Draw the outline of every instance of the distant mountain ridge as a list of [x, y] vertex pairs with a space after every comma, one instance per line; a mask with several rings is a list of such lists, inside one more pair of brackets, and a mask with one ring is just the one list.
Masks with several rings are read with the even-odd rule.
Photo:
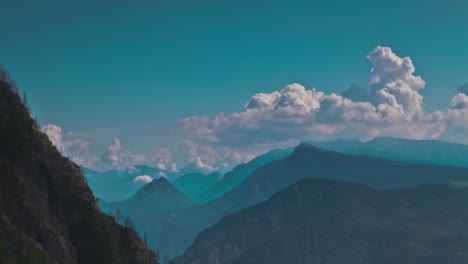
[[401, 263], [405, 264], [468, 263], [468, 192], [454, 190], [440, 185], [428, 185], [411, 189], [382, 191], [359, 184], [314, 178], [308, 178], [283, 189], [264, 202], [225, 217], [218, 223], [199, 234], [194, 243], [181, 257], [175, 259], [176, 264], [247, 264], [251, 263], [292, 264], [313, 264], [317, 263], [338, 264], [360, 264], [364, 263], [387, 264]]
[[148, 214], [152, 212], [163, 212], [187, 207], [193, 204], [191, 200], [173, 186], [168, 180], [163, 177], [154, 180], [143, 187], [131, 198], [123, 201], [110, 203], [108, 202], [103, 210], [108, 211], [119, 208], [127, 212], [130, 216], [136, 213], [143, 213]]
[[154, 179], [157, 179], [164, 175], [164, 177], [174, 178], [178, 177], [176, 173], [171, 173], [146, 165], [137, 165], [123, 170], [111, 170], [102, 172], [98, 172], [85, 168], [84, 173], [91, 188], [97, 197], [101, 198], [109, 202], [121, 201], [132, 197], [138, 190], [148, 183], [135, 181], [135, 177], [146, 175]]
[[193, 199], [199, 196], [203, 193], [207, 191], [213, 186], [220, 181], [224, 177], [219, 173], [212, 173], [207, 175], [202, 173], [190, 173], [182, 176], [176, 179], [173, 183], [174, 186], [183, 193], [190, 198]]
[[306, 143], [312, 145], [325, 149], [331, 150], [347, 154], [358, 155], [367, 155], [389, 159], [403, 161], [408, 161], [424, 163], [430, 163], [454, 166], [459, 166], [468, 167], [468, 145], [460, 144], [437, 140], [416, 140], [399, 138], [385, 137], [379, 137], [366, 142], [362, 142], [358, 140], [339, 140], [324, 142], [307, 141]]
[[275, 149], [268, 152], [255, 158], [247, 163], [241, 164], [237, 166], [223, 176], [223, 179], [213, 186], [194, 200], [198, 202], [202, 203], [210, 201], [220, 197], [235, 187], [239, 184], [258, 168], [263, 166], [273, 161], [279, 160], [285, 157], [293, 152], [292, 148], [287, 149]]
[[310, 145], [302, 143], [289, 155], [280, 160], [274, 161], [257, 169], [241, 183], [218, 199], [202, 204], [171, 212], [161, 224], [158, 233], [157, 243], [159, 247], [164, 248], [169, 256], [174, 256], [182, 253], [188, 247], [199, 232], [218, 222], [224, 216], [268, 199], [277, 191], [306, 177], [319, 177], [366, 184], [367, 185], [385, 189], [391, 188], [412, 187], [423, 184], [432, 183], [448, 185], [455, 181], [468, 181], [468, 168], [444, 166], [440, 165], [411, 163], [388, 160], [369, 156], [354, 156], [326, 150]]

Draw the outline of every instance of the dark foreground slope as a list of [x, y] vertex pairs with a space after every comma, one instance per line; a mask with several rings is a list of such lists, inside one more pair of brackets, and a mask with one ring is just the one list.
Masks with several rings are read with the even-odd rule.
[[155, 256], [142, 242], [133, 230], [120, 226], [110, 217], [104, 214], [99, 210], [94, 196], [81, 173], [79, 167], [63, 156], [52, 145], [45, 134], [41, 133], [15, 90], [12, 82], [4, 71], [0, 70], [0, 263], [148, 263], [157, 263]]
[[309, 177], [277, 193], [266, 201], [223, 218], [219, 223], [201, 233], [190, 248], [174, 263], [181, 264], [233, 264], [264, 263], [317, 264], [321, 263], [334, 264], [360, 264], [364, 263], [385, 264], [431, 264], [448, 263], [457, 264], [468, 263], [468, 193], [452, 189], [439, 185], [426, 185], [414, 189], [382, 191], [354, 183], [348, 183]]
[[197, 205], [168, 214], [159, 228], [158, 239], [157, 243], [166, 249], [168, 256], [172, 257], [183, 253], [185, 249], [189, 247], [199, 232], [217, 223], [222, 217], [263, 201], [269, 198], [276, 192], [302, 179], [310, 177], [318, 177], [360, 183], [383, 189], [413, 187], [428, 183], [449, 185], [453, 182], [468, 182], [468, 168], [460, 167], [453, 167], [429, 164], [407, 163], [366, 156], [353, 156], [325, 150], [305, 144], [301, 144], [294, 149], [293, 153], [280, 160], [272, 162], [255, 170], [252, 174], [236, 187], [221, 197], [205, 204]]

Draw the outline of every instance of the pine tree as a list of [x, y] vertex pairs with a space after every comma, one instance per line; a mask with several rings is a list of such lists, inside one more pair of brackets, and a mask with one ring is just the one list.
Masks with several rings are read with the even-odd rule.
[[23, 91], [23, 102], [25, 106], [29, 108], [29, 106], [26, 93], [27, 92]]
[[117, 222], [120, 222], [122, 220], [123, 216], [122, 212], [121, 212], [120, 208], [117, 208], [116, 211], [116, 218]]
[[124, 221], [124, 226], [130, 228], [132, 228], [133, 230], [134, 226], [133, 221], [128, 217], [126, 217]]

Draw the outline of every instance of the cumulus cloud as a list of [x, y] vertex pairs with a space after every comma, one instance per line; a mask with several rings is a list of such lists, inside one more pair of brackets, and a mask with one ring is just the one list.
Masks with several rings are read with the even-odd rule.
[[149, 159], [145, 156], [135, 154], [128, 150], [123, 150], [121, 147], [121, 143], [118, 138], [114, 138], [112, 144], [109, 145], [105, 151], [105, 153], [101, 155], [101, 159], [98, 159], [96, 154], [93, 150], [92, 145], [90, 142], [80, 139], [78, 135], [73, 133], [63, 133], [62, 128], [59, 126], [52, 124], [48, 124], [41, 129], [49, 138], [52, 143], [63, 155], [68, 157], [73, 161], [79, 165], [90, 168], [99, 170], [104, 169], [110, 169], [127, 170], [131, 173], [138, 172], [134, 165], [137, 165], [149, 163]]
[[172, 172], [178, 173], [179, 171], [177, 167], [177, 164], [173, 163], [172, 162], [170, 168]]
[[[388, 136], [419, 139], [442, 139], [468, 143], [465, 131], [468, 131], [468, 84], [458, 87], [458, 93], [452, 99], [446, 110], [429, 113], [424, 112], [423, 96], [419, 93], [426, 85], [425, 81], [416, 74], [416, 69], [410, 57], [399, 57], [390, 48], [378, 46], [366, 56], [371, 65], [368, 87], [362, 88], [354, 84], [347, 87], [340, 95], [333, 93], [327, 94], [314, 87], [307, 88], [297, 83], [290, 84], [281, 89], [268, 93], [258, 93], [250, 97], [237, 113], [219, 113], [212, 116], [190, 116], [179, 121], [177, 127], [178, 136], [183, 138], [174, 149], [158, 149], [150, 159], [122, 149], [120, 140], [115, 138], [101, 158], [102, 163], [115, 168], [122, 169], [141, 163], [152, 164], [164, 172], [178, 172], [178, 168], [187, 166], [204, 171], [221, 171], [229, 169], [234, 165], [247, 161], [271, 149], [291, 147], [303, 140], [331, 140], [339, 138], [349, 138], [367, 140], [380, 136]], [[50, 139], [59, 150], [77, 160], [87, 156], [89, 145], [70, 134], [63, 134], [60, 128], [53, 125], [43, 127]]]
[[147, 175], [142, 175], [135, 177], [133, 180], [133, 182], [139, 184], [143, 183], [144, 184], [149, 183], [153, 181], [153, 178], [151, 176]]
[[172, 152], [170, 149], [166, 148], [159, 148], [153, 153], [152, 158], [156, 167], [161, 170], [169, 170], [173, 172], [178, 172], [175, 163], [173, 167], [172, 158]]
[[198, 142], [191, 140], [183, 140], [176, 149], [177, 156], [179, 159], [177, 163], [194, 168], [198, 170], [207, 172], [216, 171], [223, 171], [229, 169], [234, 164], [238, 164], [254, 157], [253, 153], [250, 155], [246, 153], [243, 155], [236, 149], [229, 146], [223, 146], [220, 144], [214, 144]]
[[456, 109], [461, 110], [468, 109], [468, 95], [464, 94], [465, 93], [460, 93], [458, 94], [452, 98], [450, 105], [450, 109]]
[[372, 65], [371, 73], [369, 83], [373, 93], [376, 104], [380, 104], [389, 105], [397, 109], [408, 117], [411, 117], [422, 112], [423, 108], [422, 106], [423, 96], [419, 94], [419, 90], [425, 88], [425, 82], [420, 76], [414, 76], [415, 68], [410, 57], [399, 58], [389, 47], [382, 47], [378, 46], [367, 56]]
[[143, 155], [139, 155], [135, 154], [128, 150], [123, 150], [121, 147], [121, 143], [118, 138], [114, 138], [113, 143], [108, 146], [105, 152], [101, 157], [101, 162], [119, 170], [123, 170], [134, 165], [143, 164], [147, 162], [147, 158]]
[[457, 142], [467, 143], [467, 136], [466, 131], [468, 131], [468, 95], [463, 93], [459, 93], [453, 97], [451, 101], [448, 109], [444, 113], [445, 129], [442, 134], [441, 138]]
[[42, 127], [42, 131], [47, 135], [54, 146], [65, 156], [69, 158], [76, 163], [83, 166], [88, 167], [93, 167], [98, 159], [91, 153], [92, 143], [84, 141], [78, 138], [75, 134], [71, 133], [63, 133], [62, 128], [56, 125], [52, 124], [45, 125], [47, 126]]
[[212, 117], [206, 116], [192, 116], [180, 120], [178, 128], [181, 134], [186, 138], [185, 145], [189, 150], [190, 158], [197, 166], [206, 170], [222, 167], [222, 163], [235, 156], [238, 161], [275, 147], [291, 145], [303, 140], [311, 139], [318, 140], [332, 140], [338, 138], [357, 138], [365, 140], [380, 136], [391, 136], [417, 139], [430, 138], [447, 138], [460, 131], [460, 127], [468, 123], [468, 95], [461, 93], [454, 97], [448, 110], [443, 112], [423, 113], [423, 97], [419, 91], [425, 87], [425, 81], [419, 76], [415, 76], [415, 68], [410, 57], [398, 57], [390, 48], [377, 46], [367, 57], [372, 65], [369, 80], [370, 91], [351, 84], [341, 95], [324, 93], [314, 88], [308, 89], [297, 83], [288, 85], [282, 89], [269, 93], [259, 93], [252, 96], [245, 104], [241, 111], [229, 114], [220, 113]]
[[49, 139], [56, 148], [61, 152], [63, 152], [64, 148], [63, 137], [62, 132], [62, 128], [53, 124], [49, 124], [43, 127], [42, 126], [42, 130], [49, 138]]
[[153, 159], [158, 168], [166, 172], [179, 173], [179, 167], [189, 170], [208, 172], [217, 171], [224, 171], [229, 170], [232, 166], [249, 160], [253, 158], [257, 155], [263, 153], [261, 150], [253, 151], [255, 154], [240, 153], [240, 152], [227, 146], [222, 147], [209, 144], [201, 144], [193, 140], [187, 139], [185, 140], [179, 141], [175, 148], [171, 149], [157, 149], [153, 155]]

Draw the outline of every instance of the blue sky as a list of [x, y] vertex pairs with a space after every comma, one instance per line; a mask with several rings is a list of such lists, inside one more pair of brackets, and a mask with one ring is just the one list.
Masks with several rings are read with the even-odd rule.
[[0, 43], [0, 61], [11, 73], [28, 96], [33, 111], [43, 125], [51, 123], [60, 126], [65, 131], [81, 135], [101, 150], [117, 136], [129, 150], [149, 155], [158, 147], [173, 147], [178, 138], [169, 135], [179, 119], [193, 115], [214, 115], [220, 112], [230, 113], [241, 110], [244, 103], [255, 93], [277, 91], [290, 83], [299, 82], [307, 88], [316, 87], [326, 93], [339, 93], [352, 82], [367, 88], [371, 65], [365, 56], [378, 45], [388, 46], [401, 57], [410, 56], [416, 67], [416, 75], [421, 75], [427, 84], [423, 91], [425, 111], [443, 110], [447, 107], [458, 86], [468, 81], [468, 2], [461, 1], [193, 1], [42, 1], [2, 0], [0, 23], [3, 27]]

